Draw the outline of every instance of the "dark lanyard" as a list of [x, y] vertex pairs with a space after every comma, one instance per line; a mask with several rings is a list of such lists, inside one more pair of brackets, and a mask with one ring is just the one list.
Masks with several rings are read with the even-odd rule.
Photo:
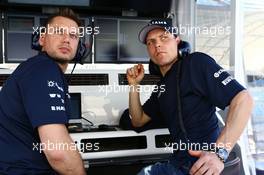
[[182, 62], [181, 58], [178, 62], [177, 67], [176, 83], [177, 85], [177, 102], [178, 116], [179, 120], [180, 128], [184, 136], [186, 142], [189, 142], [188, 135], [187, 137], [187, 132], [184, 125], [182, 111], [181, 97], [180, 88], [180, 83], [181, 71], [182, 65], [181, 67]]

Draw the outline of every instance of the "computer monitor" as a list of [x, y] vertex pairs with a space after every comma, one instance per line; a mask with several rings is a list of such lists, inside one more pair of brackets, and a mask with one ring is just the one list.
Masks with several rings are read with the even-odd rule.
[[81, 107], [81, 93], [70, 93], [71, 99], [70, 97], [71, 105], [71, 115], [69, 117], [69, 123], [81, 123], [82, 116]]
[[95, 17], [95, 25], [100, 27], [100, 34], [95, 36], [95, 63], [136, 63], [141, 62], [146, 63], [150, 60], [147, 52], [146, 46], [139, 42], [138, 37], [137, 37], [140, 30], [146, 25], [147, 25], [150, 19], [141, 19], [113, 18], [109, 18]]

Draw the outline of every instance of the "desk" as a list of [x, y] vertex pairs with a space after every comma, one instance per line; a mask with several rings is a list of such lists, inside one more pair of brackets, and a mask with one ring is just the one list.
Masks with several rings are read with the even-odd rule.
[[[77, 145], [77, 146], [80, 151], [83, 160], [108, 159], [118, 158], [122, 157], [145, 156], [150, 156], [166, 154], [170, 154], [172, 153], [163, 143], [163, 147], [160, 142], [168, 141], [169, 133], [168, 129], [154, 129], [138, 133], [130, 130], [126, 131], [123, 130], [98, 132], [88, 132], [70, 133], [71, 136]], [[159, 136], [166, 138], [158, 140]]]

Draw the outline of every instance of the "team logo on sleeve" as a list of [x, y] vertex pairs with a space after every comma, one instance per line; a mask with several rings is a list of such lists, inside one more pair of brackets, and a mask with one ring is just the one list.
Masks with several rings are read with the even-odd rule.
[[[52, 102], [56, 104], [51, 106], [50, 107], [51, 111], [65, 111], [65, 105], [64, 107], [65, 102], [64, 99], [63, 99], [61, 94], [55, 93], [50, 93], [47, 95], [51, 98], [49, 99], [53, 99]], [[59, 90], [58, 86], [59, 87], [56, 82], [52, 81], [48, 81], [48, 87], [57, 87]]]
[[48, 81], [48, 87], [54, 87], [55, 85], [54, 81]]
[[65, 107], [63, 106], [51, 106], [51, 110], [54, 111], [65, 111]]
[[71, 97], [69, 93], [68, 93], [66, 93], [66, 95], [68, 98], [69, 100]]
[[[51, 93], [49, 94], [48, 94], [51, 99], [58, 99], [57, 103], [58, 102], [59, 102], [63, 105], [65, 104], [63, 103], [65, 103], [63, 98], [61, 98], [61, 94]], [[51, 108], [52, 111], [65, 111], [65, 107], [63, 106], [57, 105], [52, 105]]]
[[228, 76], [225, 80], [222, 81], [222, 84], [226, 85], [225, 86], [234, 79], [232, 76]]
[[224, 69], [220, 69], [220, 70], [214, 73], [214, 77], [217, 78], [224, 72], [226, 71]]
[[49, 94], [50, 98], [55, 98], [56, 96], [56, 94]]
[[63, 88], [59, 86], [57, 82], [49, 80], [48, 79], [48, 84], [47, 82], [48, 87], [57, 87], [60, 91], [64, 92]]
[[49, 93], [50, 98], [61, 98], [61, 95], [59, 94], [55, 94], [51, 93], [50, 95]]
[[[234, 79], [232, 76], [229, 76], [223, 80], [222, 83], [222, 84], [226, 86], [226, 85]], [[220, 77], [220, 76], [223, 72], [227, 72], [225, 71], [227, 70], [222, 69], [218, 70], [218, 71], [214, 73], [214, 77], [216, 78]]]

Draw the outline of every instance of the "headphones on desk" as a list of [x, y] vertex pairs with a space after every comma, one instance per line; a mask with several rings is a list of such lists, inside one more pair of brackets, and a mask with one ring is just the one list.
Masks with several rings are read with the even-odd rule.
[[[78, 46], [75, 57], [74, 57], [73, 61], [77, 63], [83, 64], [83, 59], [88, 56], [88, 49], [87, 49], [85, 44], [85, 40], [84, 38], [80, 38], [79, 41]], [[31, 43], [31, 48], [38, 51], [41, 51], [42, 47], [39, 42], [40, 35], [41, 31], [39, 30], [32, 32]]]
[[[190, 54], [191, 50], [191, 47], [189, 43], [185, 41], [182, 41], [182, 39], [178, 45], [178, 55], [179, 59], [182, 59]], [[156, 65], [150, 58], [149, 65], [149, 72], [152, 76], [153, 75], [161, 76], [161, 73], [158, 65]]]

